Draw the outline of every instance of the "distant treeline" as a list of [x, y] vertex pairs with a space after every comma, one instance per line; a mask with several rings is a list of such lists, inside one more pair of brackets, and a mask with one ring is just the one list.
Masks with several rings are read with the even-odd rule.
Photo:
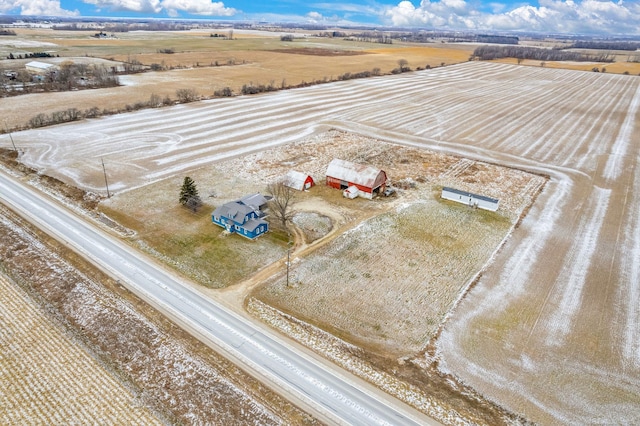
[[612, 41], [578, 41], [568, 47], [571, 48], [596, 49], [605, 50], [615, 50], [634, 51], [640, 48], [640, 43], [634, 42]]
[[15, 59], [42, 58], [48, 58], [55, 57], [47, 52], [35, 52], [33, 53], [25, 53], [23, 58], [23, 54], [19, 54], [16, 56], [12, 53], [10, 53], [6, 58], [12, 60]]
[[333, 33], [333, 37], [337, 37], [340, 36], [349, 41], [366, 42], [388, 44], [392, 44], [392, 35], [384, 32], [374, 31], [365, 31], [360, 33], [356, 33], [348, 35], [340, 32], [334, 31]]
[[601, 62], [613, 62], [613, 58], [608, 53], [604, 53], [600, 55], [588, 55], [575, 52], [570, 52], [561, 50], [516, 46], [480, 46], [474, 50], [473, 59], [486, 60], [491, 60], [503, 58], [510, 58], [535, 60], [544, 61], [566, 61]]
[[387, 44], [392, 44], [394, 40], [398, 40], [419, 43], [434, 43], [436, 39], [453, 43], [469, 42], [516, 45], [520, 42], [518, 36], [507, 36], [479, 34], [465, 34], [441, 32], [426, 32], [422, 31], [416, 32], [390, 32], [388, 33], [376, 31], [367, 31], [346, 37], [349, 40], [380, 43]]
[[519, 38], [516, 36], [510, 36], [488, 35], [478, 35], [476, 41], [482, 43], [502, 44], [515, 45], [519, 44]]
[[[118, 23], [110, 25], [107, 25], [99, 31], [118, 32], [141, 31], [184, 31], [193, 28], [189, 25], [169, 22], [151, 22], [147, 23]], [[72, 23], [67, 25], [55, 25], [51, 28], [55, 30], [72, 31], [81, 31], [94, 30], [94, 28], [89, 28], [83, 25], [79, 25], [76, 23]]]

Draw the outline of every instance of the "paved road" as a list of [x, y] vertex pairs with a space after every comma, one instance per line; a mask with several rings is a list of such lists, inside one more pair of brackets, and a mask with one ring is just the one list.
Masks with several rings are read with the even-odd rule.
[[155, 266], [134, 250], [33, 190], [0, 172], [0, 200], [58, 239], [69, 245], [106, 271], [120, 278], [123, 284], [173, 319], [209, 342], [215, 344], [256, 372], [259, 376], [266, 377], [304, 405], [312, 405], [328, 420], [338, 424], [371, 425], [375, 424], [404, 425], [424, 424], [425, 418], [416, 413], [405, 413], [357, 387], [338, 375], [291, 348], [272, 336], [189, 287], [179, 282], [178, 278]]

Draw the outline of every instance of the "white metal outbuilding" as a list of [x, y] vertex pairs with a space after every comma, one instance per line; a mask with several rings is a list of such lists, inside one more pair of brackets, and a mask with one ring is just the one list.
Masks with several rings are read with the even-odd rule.
[[498, 209], [499, 201], [500, 200], [463, 191], [448, 187], [444, 187], [442, 190], [441, 198], [461, 203], [473, 207], [491, 211], [495, 211]]

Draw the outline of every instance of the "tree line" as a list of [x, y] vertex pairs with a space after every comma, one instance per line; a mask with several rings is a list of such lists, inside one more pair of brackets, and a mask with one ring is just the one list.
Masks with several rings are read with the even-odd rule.
[[[54, 56], [46, 52], [34, 52], [32, 53], [25, 53], [23, 58], [23, 54], [18, 54], [17, 56], [10, 52], [6, 59], [12, 60], [17, 59], [41, 58], [50, 58], [54, 57]], [[59, 55], [56, 56], [59, 57]]]
[[490, 60], [506, 58], [526, 59], [544, 61], [570, 61], [593, 62], [612, 62], [615, 60], [607, 53], [594, 55], [553, 49], [544, 49], [531, 47], [515, 46], [491, 46], [487, 45], [476, 48], [473, 53], [471, 59], [484, 60]]
[[[148, 31], [185, 31], [191, 29], [193, 25], [184, 24], [169, 22], [154, 22], [153, 21], [146, 23], [122, 23], [108, 24], [101, 28], [100, 32], [106, 31], [113, 32]], [[52, 26], [52, 30], [69, 31], [86, 31], [90, 28], [85, 25], [76, 23], [69, 23], [71, 24], [56, 25]]]
[[578, 41], [567, 47], [568, 48], [596, 49], [601, 50], [612, 50], [635, 51], [640, 49], [640, 43], [636, 42], [618, 41]]

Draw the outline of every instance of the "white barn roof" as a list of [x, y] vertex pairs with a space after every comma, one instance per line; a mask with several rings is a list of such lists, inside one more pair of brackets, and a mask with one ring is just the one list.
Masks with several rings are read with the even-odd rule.
[[333, 159], [327, 168], [326, 175], [335, 178], [360, 185], [370, 188], [376, 187], [376, 181], [379, 175], [384, 172], [381, 170], [371, 166], [353, 163], [345, 160], [337, 159]]
[[301, 191], [305, 189], [304, 186], [307, 179], [309, 175], [294, 170], [290, 170], [283, 179], [283, 182], [285, 186]]

